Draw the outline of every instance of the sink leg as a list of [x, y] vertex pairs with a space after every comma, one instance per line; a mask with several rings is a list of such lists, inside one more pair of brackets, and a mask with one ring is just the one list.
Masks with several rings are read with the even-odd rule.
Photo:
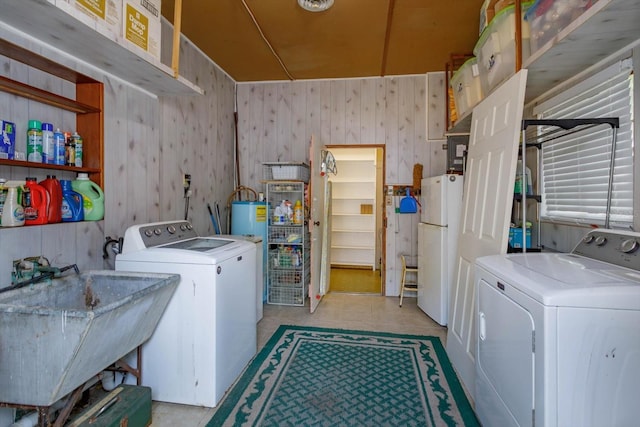
[[59, 415], [54, 422], [53, 427], [62, 427], [71, 413], [74, 407], [82, 395], [84, 388], [84, 384], [74, 390]]

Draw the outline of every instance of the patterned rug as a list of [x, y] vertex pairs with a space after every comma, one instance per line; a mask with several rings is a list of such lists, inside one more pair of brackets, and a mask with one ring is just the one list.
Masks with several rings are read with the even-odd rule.
[[207, 427], [220, 426], [479, 426], [478, 422], [446, 355], [440, 340], [436, 337], [292, 326], [283, 325], [278, 329], [248, 367], [208, 423]]

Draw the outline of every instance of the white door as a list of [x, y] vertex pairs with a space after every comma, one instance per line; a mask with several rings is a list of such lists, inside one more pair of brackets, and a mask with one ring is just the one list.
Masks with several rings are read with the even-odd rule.
[[448, 240], [447, 236], [448, 228], [425, 223], [418, 223], [418, 280], [417, 305], [431, 318], [443, 326], [447, 325], [448, 299], [448, 281], [447, 268]]
[[476, 318], [474, 267], [477, 256], [506, 253], [510, 217], [513, 195], [513, 181], [515, 174], [526, 82], [527, 70], [521, 70], [481, 102], [473, 111], [464, 186], [463, 205], [458, 243], [458, 255], [455, 265], [453, 286], [450, 303], [447, 342], [447, 352], [468, 392], [475, 398], [475, 378]]
[[327, 227], [327, 222], [325, 206], [325, 195], [327, 183], [327, 176], [322, 171], [321, 165], [322, 161], [321, 156], [324, 148], [312, 134], [310, 146], [310, 179], [309, 184], [310, 188], [309, 192], [310, 196], [310, 216], [308, 224], [311, 235], [310, 257], [311, 261], [310, 269], [311, 273], [311, 278], [309, 286], [310, 312], [313, 313], [319, 304], [322, 297], [327, 286], [325, 281], [328, 280], [328, 274], [322, 274], [323, 270], [326, 273], [328, 269], [326, 265], [328, 261], [327, 248], [322, 245], [326, 241]]

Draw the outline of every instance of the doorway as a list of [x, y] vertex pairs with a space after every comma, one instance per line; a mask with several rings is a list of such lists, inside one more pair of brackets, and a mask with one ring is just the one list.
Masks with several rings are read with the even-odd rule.
[[332, 187], [332, 194], [330, 207], [331, 240], [330, 257], [331, 271], [330, 290], [336, 292], [371, 294], [384, 294], [384, 281], [382, 275], [384, 260], [383, 203], [384, 146], [370, 145], [364, 146], [328, 146], [335, 159], [338, 173], [329, 177]]

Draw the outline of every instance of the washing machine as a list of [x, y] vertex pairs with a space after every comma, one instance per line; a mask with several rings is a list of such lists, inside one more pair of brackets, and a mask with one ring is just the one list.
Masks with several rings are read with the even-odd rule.
[[122, 253], [116, 256], [116, 270], [123, 271], [162, 272], [180, 274], [181, 280], [176, 290], [151, 337], [141, 348], [141, 384], [151, 387], [153, 400], [182, 404], [215, 407], [255, 354], [257, 349], [256, 308], [256, 245], [250, 241], [218, 237], [199, 237], [188, 221], [169, 221], [132, 226], [125, 231]]
[[476, 292], [478, 337], [476, 351], [476, 413], [484, 427], [531, 426], [559, 427], [570, 426], [592, 427], [637, 425], [638, 401], [640, 394], [640, 233], [605, 230], [592, 230], [580, 241], [571, 253], [535, 253], [498, 255], [478, 258], [476, 262]]

